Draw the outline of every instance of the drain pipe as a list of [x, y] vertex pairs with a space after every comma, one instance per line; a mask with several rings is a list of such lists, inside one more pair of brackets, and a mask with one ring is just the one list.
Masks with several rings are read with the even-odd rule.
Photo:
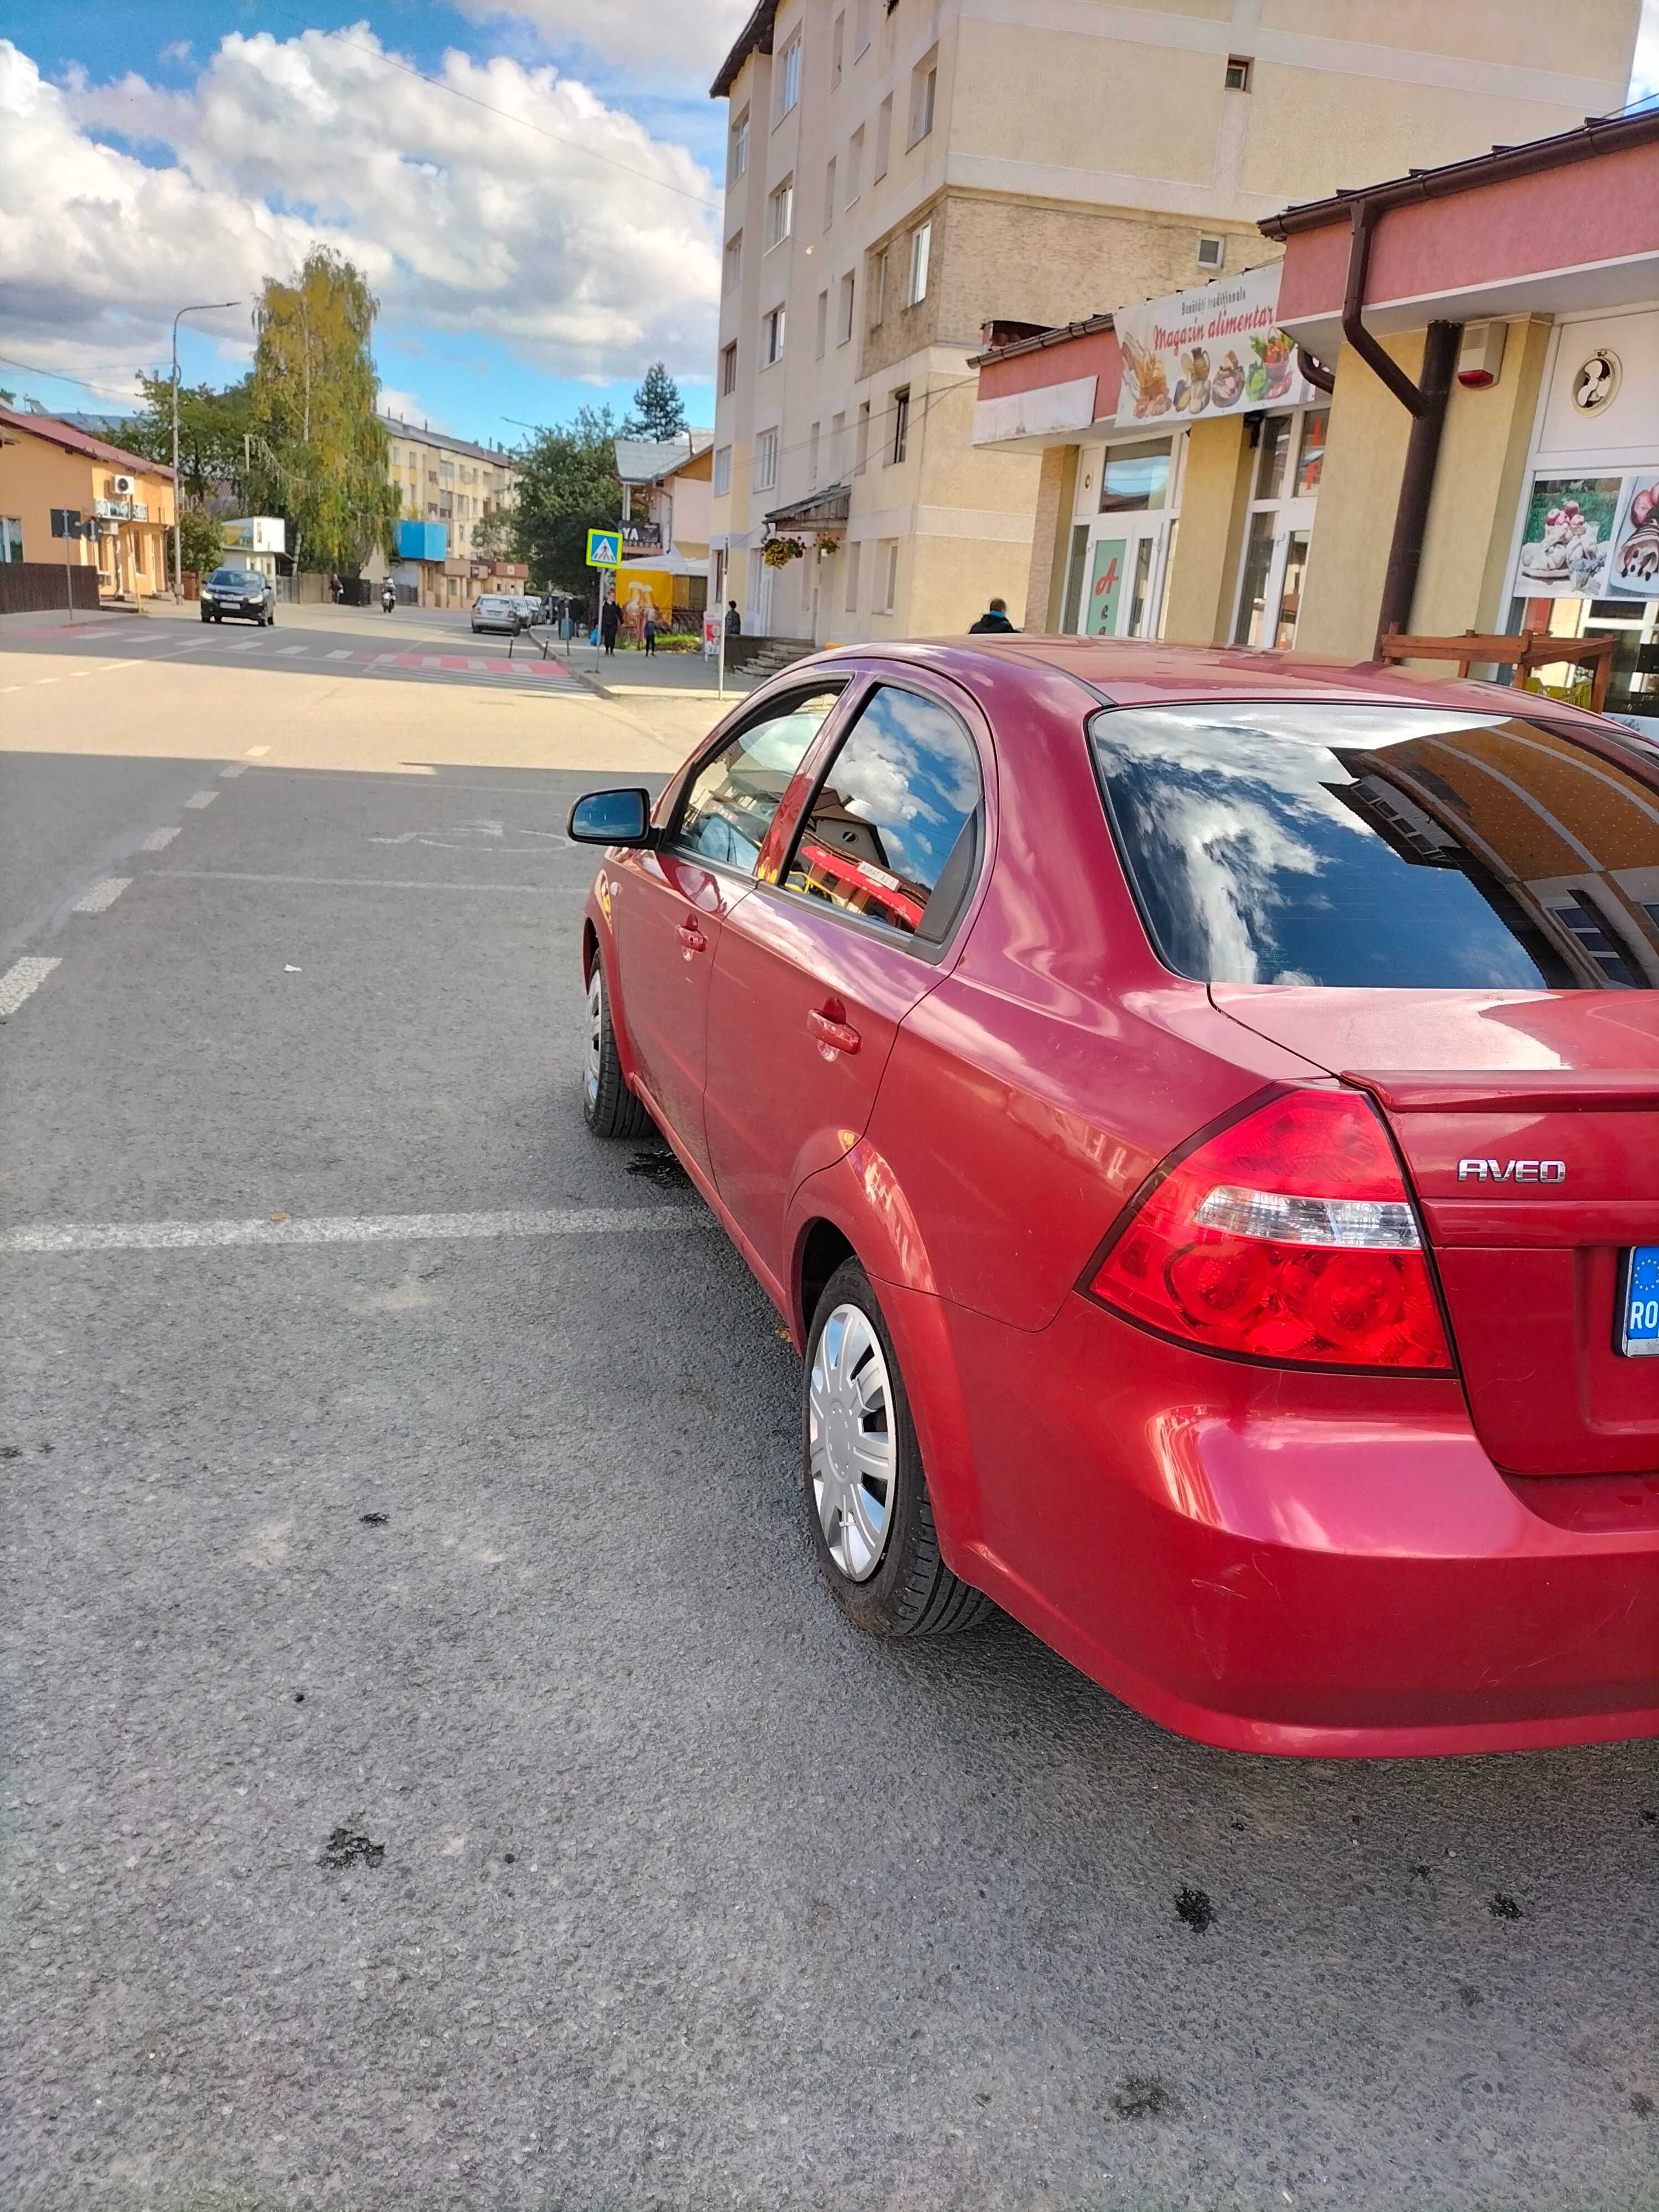
[[1447, 322], [1431, 322], [1425, 341], [1420, 383], [1408, 377], [1363, 322], [1363, 311], [1374, 224], [1383, 210], [1364, 195], [1352, 203], [1351, 245], [1342, 319], [1343, 336], [1413, 417], [1379, 613], [1376, 643], [1392, 631], [1408, 631], [1446, 408], [1461, 337], [1461, 325]]

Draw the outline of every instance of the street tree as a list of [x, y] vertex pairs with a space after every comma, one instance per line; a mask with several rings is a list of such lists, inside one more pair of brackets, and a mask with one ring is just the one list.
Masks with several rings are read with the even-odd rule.
[[631, 410], [623, 427], [622, 435], [644, 440], [665, 441], [686, 434], [688, 424], [682, 394], [662, 360], [651, 366], [634, 396]]
[[[201, 504], [214, 502], [234, 513], [242, 503], [246, 438], [250, 426], [250, 379], [245, 378], [217, 392], [206, 384], [181, 387], [179, 398], [180, 489], [186, 498]], [[170, 376], [141, 374], [137, 380], [142, 409], [122, 430], [120, 442], [127, 448], [165, 465], [172, 464], [173, 386]]]
[[[179, 510], [179, 539], [183, 571], [204, 576], [220, 564], [223, 554], [222, 522], [199, 504], [184, 504]], [[172, 557], [172, 541], [170, 533], [167, 543], [169, 564]]]
[[256, 508], [284, 517], [295, 566], [315, 572], [355, 574], [377, 544], [389, 553], [400, 501], [388, 477], [388, 436], [375, 411], [379, 385], [369, 346], [378, 304], [359, 270], [328, 248], [313, 247], [294, 283], [266, 279], [256, 317], [258, 336], [250, 387], [250, 497]]
[[616, 467], [613, 441], [619, 433], [611, 408], [583, 407], [570, 422], [539, 430], [514, 458], [518, 483], [516, 504], [509, 512], [513, 554], [527, 563], [532, 574], [556, 589], [586, 594], [592, 591], [595, 573], [586, 567], [586, 533], [590, 527], [617, 526], [621, 512], [621, 486]]

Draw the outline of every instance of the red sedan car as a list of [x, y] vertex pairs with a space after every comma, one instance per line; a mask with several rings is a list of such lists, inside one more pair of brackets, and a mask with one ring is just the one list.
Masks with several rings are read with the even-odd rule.
[[1659, 1734], [1659, 748], [1634, 731], [1538, 696], [1261, 654], [1024, 637], [839, 651], [795, 665], [723, 722], [665, 791], [592, 793], [572, 810], [572, 836], [609, 846], [586, 911], [586, 1119], [600, 1135], [660, 1129], [787, 1322], [804, 1355], [804, 1504], [824, 1578], [854, 1623], [891, 1638], [967, 1626], [994, 1601], [1132, 1706], [1204, 1742], [1255, 1752], [1370, 1755], [1495, 1750]]

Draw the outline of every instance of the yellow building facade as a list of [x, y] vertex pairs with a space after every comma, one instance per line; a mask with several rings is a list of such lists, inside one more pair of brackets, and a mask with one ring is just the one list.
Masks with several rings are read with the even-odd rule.
[[[174, 484], [170, 469], [131, 453], [52, 417], [0, 409], [0, 559], [95, 568], [100, 593], [148, 597], [169, 589], [168, 537], [173, 520]], [[68, 536], [62, 522], [66, 514], [94, 527], [95, 536]]]

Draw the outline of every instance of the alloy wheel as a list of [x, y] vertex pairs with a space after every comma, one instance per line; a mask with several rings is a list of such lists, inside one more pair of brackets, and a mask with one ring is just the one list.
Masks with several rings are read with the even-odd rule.
[[597, 1103], [600, 1082], [604, 1012], [603, 981], [600, 965], [596, 958], [587, 992], [587, 1018], [584, 1066], [584, 1082], [586, 1097], [591, 1109]]
[[861, 1583], [875, 1573], [887, 1544], [896, 1499], [896, 1459], [890, 1382], [882, 1348], [870, 1320], [860, 1306], [848, 1302], [834, 1309], [818, 1337], [809, 1380], [809, 1463], [813, 1495], [825, 1544], [836, 1565], [850, 1581]]

